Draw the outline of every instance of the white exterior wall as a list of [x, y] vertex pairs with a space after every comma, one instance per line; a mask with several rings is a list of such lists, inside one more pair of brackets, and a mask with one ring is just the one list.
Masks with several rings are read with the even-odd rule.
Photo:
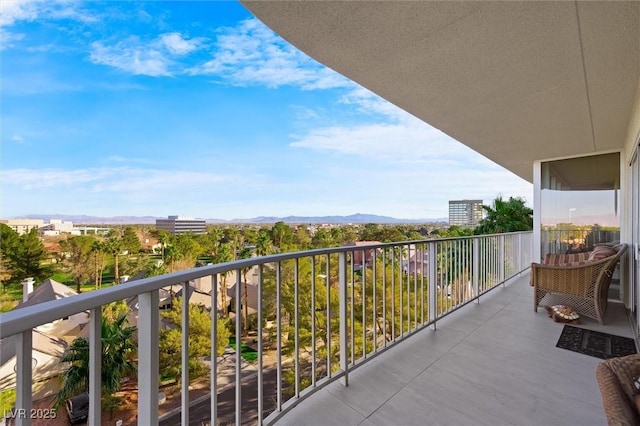
[[44, 225], [44, 221], [41, 219], [8, 219], [3, 221], [5, 224], [21, 235], [27, 233], [33, 229], [38, 229]]

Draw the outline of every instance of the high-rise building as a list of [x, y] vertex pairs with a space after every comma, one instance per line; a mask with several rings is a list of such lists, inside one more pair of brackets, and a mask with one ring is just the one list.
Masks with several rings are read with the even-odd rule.
[[185, 216], [176, 216], [168, 216], [168, 219], [156, 219], [156, 229], [162, 229], [174, 235], [187, 233], [200, 234], [206, 234], [206, 221]]
[[482, 200], [451, 200], [449, 203], [449, 225], [451, 226], [455, 225], [467, 227], [476, 227], [483, 218]]

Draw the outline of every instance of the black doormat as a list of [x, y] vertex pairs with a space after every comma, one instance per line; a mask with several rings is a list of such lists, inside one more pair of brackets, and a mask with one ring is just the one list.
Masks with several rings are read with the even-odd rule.
[[565, 325], [560, 337], [556, 345], [558, 347], [598, 358], [605, 359], [629, 355], [637, 353], [636, 346], [633, 339], [590, 330], [585, 329], [569, 325]]

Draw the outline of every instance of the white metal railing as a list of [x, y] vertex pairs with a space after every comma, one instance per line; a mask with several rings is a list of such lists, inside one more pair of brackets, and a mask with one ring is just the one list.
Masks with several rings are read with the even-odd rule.
[[[236, 273], [235, 313], [241, 313], [241, 270], [253, 267], [257, 268], [257, 372], [255, 378], [258, 394], [253, 410], [247, 410], [248, 398], [243, 398], [241, 351], [242, 314], [235, 315], [235, 405], [233, 413], [221, 412], [216, 355], [211, 356], [211, 392], [210, 423], [254, 421], [259, 424], [272, 424], [298, 402], [338, 378], [347, 386], [350, 371], [404, 338], [427, 326], [435, 327], [436, 321], [487, 292], [528, 268], [532, 260], [532, 232], [342, 247], [272, 255], [207, 266], [136, 281], [8, 312], [0, 316], [0, 339], [16, 335], [17, 352], [16, 408], [30, 414], [32, 405], [32, 328], [81, 312], [90, 311], [90, 402], [89, 425], [99, 425], [101, 413], [100, 358], [101, 349], [100, 326], [101, 307], [112, 302], [138, 296], [138, 425], [158, 424], [158, 384], [159, 289], [173, 285], [181, 285], [186, 296], [191, 280], [212, 276], [211, 307], [218, 306], [219, 274]], [[188, 332], [189, 314], [187, 298], [183, 296], [182, 341], [182, 399], [181, 424], [189, 424]], [[275, 321], [275, 339], [269, 338], [270, 347], [275, 345], [275, 365], [265, 365], [263, 354], [267, 349], [265, 321]], [[216, 309], [212, 309], [211, 353], [215, 355], [218, 332]], [[274, 373], [275, 368], [276, 386], [265, 385], [265, 375]], [[27, 425], [32, 422], [27, 416], [17, 417], [17, 424]]]

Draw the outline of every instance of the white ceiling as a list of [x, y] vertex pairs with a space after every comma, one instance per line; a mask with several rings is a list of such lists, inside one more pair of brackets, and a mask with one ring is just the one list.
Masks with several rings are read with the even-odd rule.
[[241, 1], [258, 18], [287, 40], [307, 54], [437, 128], [527, 180], [532, 181], [532, 162], [536, 159], [560, 157], [622, 148], [640, 78], [640, 2], [557, 2], [333, 1]]

